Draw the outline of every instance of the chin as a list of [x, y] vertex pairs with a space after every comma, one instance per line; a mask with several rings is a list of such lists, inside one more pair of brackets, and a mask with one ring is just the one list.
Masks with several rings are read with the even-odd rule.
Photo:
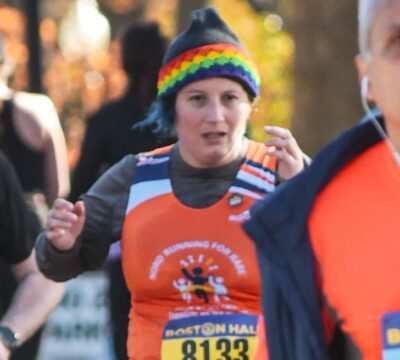
[[216, 167], [227, 164], [229, 162], [233, 160], [229, 157], [227, 152], [225, 151], [215, 151], [215, 152], [208, 154], [204, 159], [204, 164], [208, 167]]

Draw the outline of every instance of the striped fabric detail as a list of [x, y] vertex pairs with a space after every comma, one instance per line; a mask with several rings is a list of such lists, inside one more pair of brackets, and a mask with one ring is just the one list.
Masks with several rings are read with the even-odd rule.
[[239, 171], [234, 183], [231, 188], [241, 188], [253, 193], [254, 195], [251, 197], [257, 198], [266, 194], [273, 192], [275, 188], [275, 184], [276, 176], [274, 172], [270, 169], [265, 167], [261, 164], [253, 161], [247, 158], [245, 162]]
[[169, 155], [162, 154], [164, 155], [140, 156], [137, 163], [135, 175], [134, 182], [137, 183], [150, 180], [159, 180], [164, 179], [169, 177], [169, 173], [168, 166], [170, 159]]
[[[159, 152], [145, 154], [139, 157], [130, 191], [126, 213], [127, 213], [142, 203], [148, 200], [165, 194], [172, 193], [172, 188], [169, 171], [170, 153], [171, 146]], [[266, 194], [273, 192], [275, 188], [275, 172], [262, 164], [253, 160], [246, 158], [239, 171], [232, 186], [228, 190], [232, 193], [238, 193], [256, 199], [260, 199]]]
[[162, 180], [156, 180], [146, 181], [138, 183], [133, 184], [131, 187], [128, 203], [126, 211], [126, 215], [131, 210], [147, 200], [172, 192], [172, 188], [171, 183], [169, 179], [164, 179]]
[[236, 180], [235, 184], [257, 192], [268, 193], [274, 191], [275, 185], [265, 181], [264, 179], [259, 176], [256, 176], [242, 170], [240, 170], [236, 179]]
[[143, 155], [139, 157], [134, 176], [133, 182], [130, 188], [128, 203], [126, 210], [126, 214], [134, 208], [148, 200], [164, 194], [172, 192], [172, 187], [169, 175], [169, 167], [170, 155], [165, 153], [163, 154]]
[[158, 96], [167, 96], [175, 93], [185, 85], [193, 81], [218, 76], [226, 76], [235, 78], [239, 78], [242, 82], [246, 83], [253, 92], [256, 97], [259, 94], [260, 78], [256, 65], [249, 55], [242, 48], [229, 44], [222, 43], [202, 46], [185, 52], [161, 68], [158, 79]]
[[245, 163], [243, 169], [244, 167], [245, 171], [255, 175], [259, 176], [264, 180], [272, 184], [275, 184], [276, 178], [276, 174], [272, 170], [267, 167], [265, 167], [261, 164], [252, 160], [248, 159], [247, 159]]

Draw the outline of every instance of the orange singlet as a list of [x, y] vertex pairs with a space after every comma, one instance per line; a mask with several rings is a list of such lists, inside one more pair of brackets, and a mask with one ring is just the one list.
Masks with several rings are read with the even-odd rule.
[[337, 311], [339, 317], [343, 322], [343, 328], [350, 336], [362, 354], [364, 360], [399, 359], [400, 331], [400, 279], [400, 169], [395, 163], [385, 143], [380, 142], [362, 154], [342, 169], [320, 194], [317, 199], [309, 221], [309, 225], [312, 245], [319, 263], [323, 286], [323, 291], [329, 304]]
[[255, 335], [260, 306], [259, 274], [254, 246], [241, 229], [241, 222], [248, 218], [248, 208], [255, 200], [274, 190], [275, 176], [275, 160], [266, 155], [267, 149], [264, 145], [250, 141], [246, 157], [232, 185], [222, 199], [210, 207], [199, 209], [191, 208], [181, 203], [174, 195], [169, 174], [170, 147], [160, 149], [143, 156], [136, 167], [122, 234], [122, 261], [127, 284], [132, 294], [128, 343], [129, 359], [149, 360], [154, 359], [211, 359], [224, 358], [249, 359], [255, 345]]

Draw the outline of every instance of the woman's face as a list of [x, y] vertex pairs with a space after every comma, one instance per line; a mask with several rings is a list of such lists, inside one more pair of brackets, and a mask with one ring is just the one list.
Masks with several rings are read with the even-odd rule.
[[176, 115], [175, 126], [179, 140], [180, 152], [184, 160], [192, 166], [200, 168], [222, 166], [237, 158], [241, 152], [243, 137], [249, 117], [252, 111], [252, 104], [247, 93], [239, 83], [228, 79], [215, 77], [190, 83], [178, 92], [175, 104], [175, 111]]

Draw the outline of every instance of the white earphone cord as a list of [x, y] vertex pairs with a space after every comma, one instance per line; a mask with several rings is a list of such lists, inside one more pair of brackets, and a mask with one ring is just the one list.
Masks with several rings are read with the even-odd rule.
[[396, 150], [394, 146], [391, 142], [388, 136], [385, 132], [374, 114], [371, 110], [367, 102], [366, 96], [361, 95], [361, 100], [362, 106], [370, 121], [371, 121], [381, 137], [387, 144], [398, 166], [400, 166], [400, 153]]

